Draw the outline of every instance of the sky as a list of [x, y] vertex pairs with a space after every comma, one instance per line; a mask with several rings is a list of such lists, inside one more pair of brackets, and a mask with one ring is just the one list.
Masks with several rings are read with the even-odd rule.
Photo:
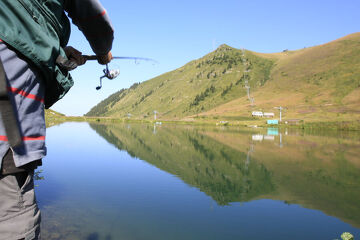
[[[289, 0], [283, 1], [253, 0], [249, 1], [235, 0], [183, 0], [179, 1], [163, 0], [156, 1], [140, 0], [125, 1], [117, 0], [100, 0], [111, 19], [115, 31], [112, 52], [114, 56], [121, 56], [142, 57], [155, 59], [158, 63], [154, 64], [145, 61], [136, 63], [131, 60], [113, 60], [108, 67], [112, 69], [120, 69], [120, 75], [114, 80], [104, 79], [102, 90], [96, 91], [103, 68], [95, 61], [90, 61], [71, 72], [76, 83], [66, 96], [51, 108], [68, 116], [81, 116], [102, 100], [123, 88], [127, 88], [137, 82], [142, 82], [178, 68], [195, 59], [200, 58], [212, 51], [223, 43], [235, 48], [244, 48], [252, 51], [264, 53], [280, 52], [285, 49], [294, 50], [326, 43], [352, 33], [360, 32], [360, 0], [307, 0], [297, 1]], [[69, 44], [85, 54], [93, 54], [86, 40], [76, 26], [72, 25], [72, 33]]]

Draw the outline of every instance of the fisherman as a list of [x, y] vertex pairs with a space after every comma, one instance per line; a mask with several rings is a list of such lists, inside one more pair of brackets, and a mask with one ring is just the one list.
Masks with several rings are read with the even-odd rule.
[[108, 64], [112, 58], [111, 51], [113, 39], [113, 29], [108, 16], [105, 10], [98, 0], [0, 0], [0, 6], [0, 240], [23, 239], [27, 240], [40, 239], [40, 213], [35, 199], [33, 178], [34, 170], [42, 164], [42, 159], [46, 156], [44, 107], [48, 108], [58, 100], [63, 97], [73, 84], [69, 71], [80, 65], [84, 64], [85, 60], [79, 51], [67, 45], [70, 34], [70, 26], [69, 17], [85, 36], [97, 57], [100, 64]]

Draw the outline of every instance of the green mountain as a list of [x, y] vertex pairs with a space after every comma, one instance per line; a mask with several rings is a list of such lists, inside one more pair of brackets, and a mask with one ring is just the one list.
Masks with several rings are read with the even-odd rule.
[[318, 120], [331, 118], [341, 120], [359, 118], [360, 106], [360, 33], [356, 33], [326, 44], [294, 51], [285, 50], [281, 53], [269, 54], [256, 53], [251, 51], [236, 49], [222, 44], [218, 49], [199, 59], [190, 62], [182, 67], [139, 84], [135, 84], [128, 89], [123, 89], [113, 94], [91, 109], [85, 116], [103, 116], [124, 118], [130, 113], [133, 118], [142, 119], [152, 117], [155, 109], [160, 119], [180, 119], [197, 116], [217, 118], [248, 118], [253, 110], [274, 111], [274, 106], [282, 106], [287, 108], [286, 117], [291, 118], [296, 118]]

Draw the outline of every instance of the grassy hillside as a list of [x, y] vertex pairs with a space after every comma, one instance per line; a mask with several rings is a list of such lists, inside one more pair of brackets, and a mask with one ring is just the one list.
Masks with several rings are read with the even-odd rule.
[[45, 112], [45, 116], [46, 126], [49, 127], [56, 125], [65, 121], [66, 121], [66, 117], [65, 115], [50, 109], [46, 109]]
[[[126, 117], [129, 112], [133, 118], [144, 119], [153, 117], [153, 111], [157, 109], [159, 118], [164, 119], [178, 119], [200, 117], [222, 119], [246, 120], [250, 118], [251, 111], [256, 110], [275, 112], [274, 106], [282, 106], [287, 108], [284, 117], [315, 121], [335, 121], [360, 119], [360, 33], [356, 33], [326, 44], [300, 50], [271, 54], [264, 54], [243, 50], [235, 49], [225, 45], [220, 46], [217, 50], [176, 70], [169, 72], [150, 80], [115, 93], [97, 105], [86, 116], [95, 116]], [[250, 95], [247, 95], [246, 85], [250, 86]], [[249, 97], [254, 99], [254, 103], [250, 104]]]
[[254, 92], [255, 104], [253, 107], [248, 104], [247, 98], [243, 97], [236, 99], [209, 111], [202, 113], [203, 116], [216, 116], [220, 115], [226, 117], [246, 115], [252, 110], [274, 111], [273, 106], [282, 106], [288, 108], [284, 114], [285, 118], [295, 118], [312, 121], [336, 121], [360, 119], [360, 32], [335, 41], [323, 45], [290, 52], [286, 52], [275, 54], [255, 54], [262, 57], [276, 59], [275, 64], [271, 71], [270, 78], [263, 87], [258, 89]]
[[[173, 119], [178, 119], [187, 116], [206, 111], [237, 98], [246, 95], [246, 90], [244, 86], [246, 79], [252, 88], [257, 88], [264, 85], [269, 78], [270, 71], [273, 65], [273, 60], [260, 57], [248, 51], [244, 51], [232, 48], [226, 45], [221, 45], [217, 50], [176, 70], [172, 71], [140, 84], [135, 84], [128, 89], [123, 89], [115, 93], [94, 107], [86, 116], [99, 116], [126, 117], [128, 113], [132, 114], [135, 118], [148, 118], [153, 116], [153, 110], [158, 111], [160, 118]], [[248, 77], [244, 77], [244, 72], [248, 70]]]

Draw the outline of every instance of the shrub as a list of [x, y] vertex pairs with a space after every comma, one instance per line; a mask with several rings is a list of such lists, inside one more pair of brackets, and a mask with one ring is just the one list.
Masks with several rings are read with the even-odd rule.
[[345, 232], [341, 235], [341, 239], [344, 240], [354, 240], [354, 236], [350, 233], [349, 232]]
[[226, 95], [231, 89], [233, 86], [232, 82], [230, 85], [225, 88], [221, 94], [222, 97]]
[[211, 86], [205, 89], [205, 91], [195, 96], [194, 102], [190, 103], [190, 107], [195, 106], [199, 104], [199, 102], [203, 101], [206, 97], [208, 97], [210, 93], [214, 93], [216, 89], [215, 88], [212, 84]]

